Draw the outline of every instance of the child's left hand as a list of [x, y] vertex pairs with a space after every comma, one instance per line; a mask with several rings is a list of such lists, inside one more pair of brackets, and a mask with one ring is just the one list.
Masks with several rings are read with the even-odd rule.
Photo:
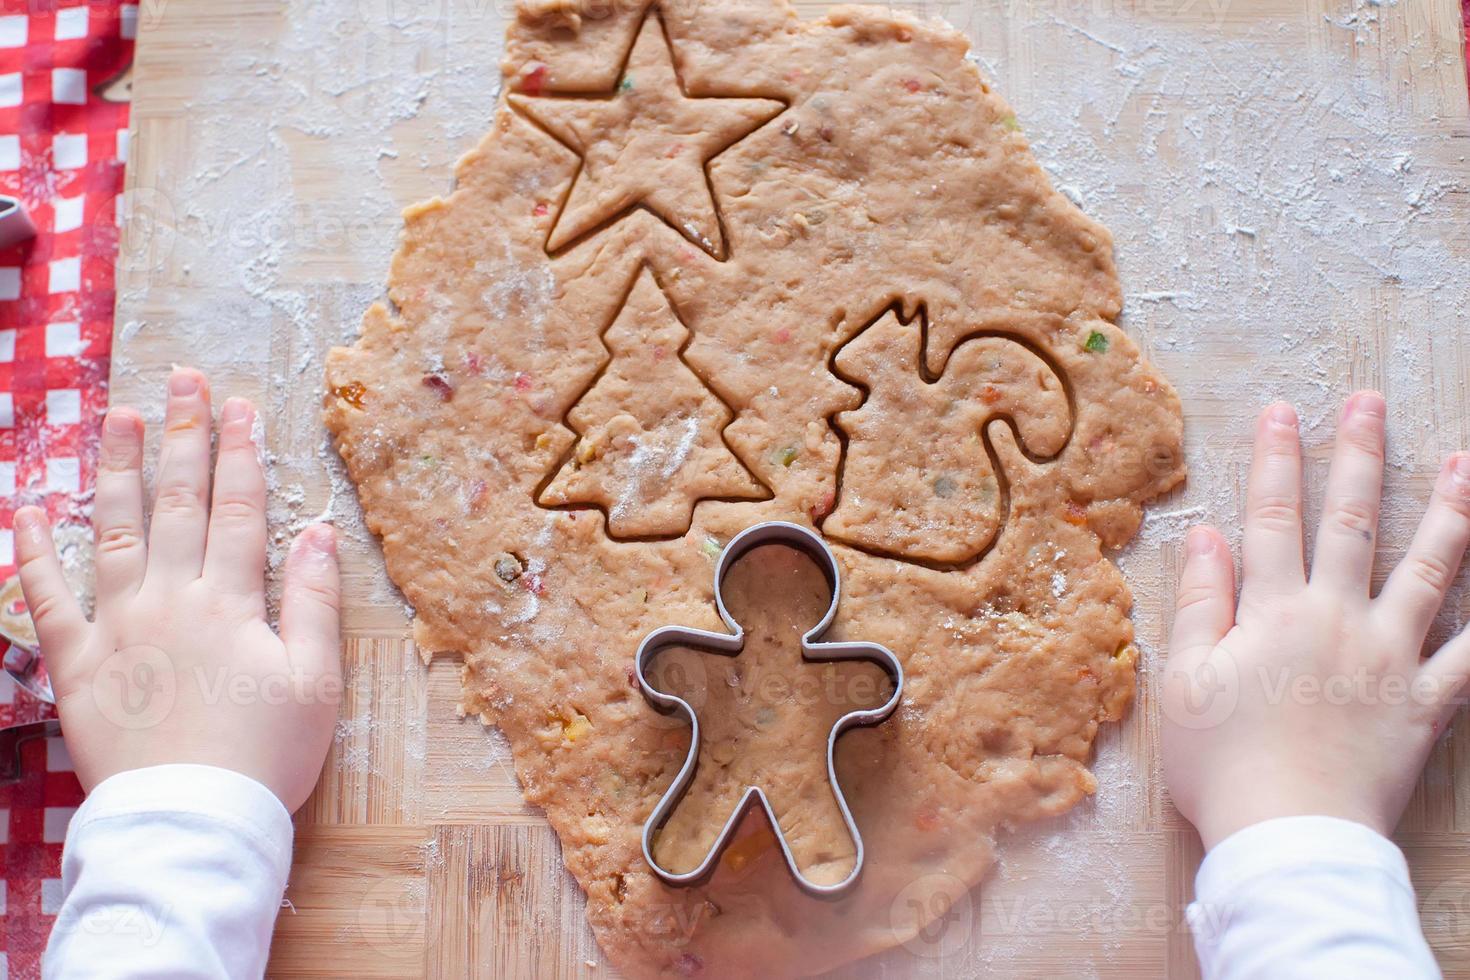
[[341, 688], [338, 623], [339, 585], [334, 530], [325, 524], [308, 527], [296, 538], [286, 563], [278, 638], [267, 623], [264, 584], [266, 553], [265, 479], [254, 435], [255, 407], [241, 398], [223, 405], [211, 500], [210, 457], [211, 412], [207, 381], [197, 370], [176, 369], [171, 378], [151, 524], [144, 532], [143, 421], [128, 408], [112, 409], [103, 424], [95, 504], [97, 602], [95, 622], [88, 622], [62, 575], [44, 512], [32, 506], [16, 512], [14, 526], [21, 582], [58, 700], [64, 736], [85, 790], [118, 772], [169, 763], [205, 764], [236, 771], [263, 783], [293, 812], [304, 802], [315, 784], [331, 740]]

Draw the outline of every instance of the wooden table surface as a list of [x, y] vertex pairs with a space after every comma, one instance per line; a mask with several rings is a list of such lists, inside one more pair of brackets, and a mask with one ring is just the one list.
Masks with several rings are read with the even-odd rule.
[[[1283, 391], [1302, 405], [1318, 485], [1333, 406], [1355, 385], [1380, 385], [1394, 403], [1385, 558], [1400, 554], [1442, 454], [1470, 443], [1465, 386], [1470, 377], [1470, 119], [1458, 0], [1011, 0], [1007, 4], [930, 0], [892, 5], [945, 16], [966, 31], [1057, 181], [1114, 231], [1128, 298], [1126, 323], [1179, 387], [1189, 418], [1190, 486], [1157, 505], [1139, 541], [1119, 558], [1137, 593], [1136, 622], [1147, 655], [1137, 706], [1099, 740], [1099, 799], [1057, 825], [1020, 832], [1002, 846], [1002, 869], [975, 894], [938, 957], [901, 951], [843, 975], [1189, 977], [1197, 973], [1182, 914], [1201, 849], [1157, 780], [1158, 711], [1152, 690], [1182, 531], [1191, 520], [1235, 521], [1250, 412]], [[345, 529], [347, 701], [319, 790], [298, 819], [297, 859], [273, 949], [273, 976], [608, 976], [544, 818], [522, 801], [502, 740], [476, 722], [456, 720], [457, 664], [445, 658], [423, 667], [407, 638], [407, 611], [390, 586], [318, 421], [323, 352], [351, 336], [363, 309], [380, 292], [405, 205], [449, 189], [451, 163], [489, 127], [506, 5], [479, 0], [162, 0], [142, 5], [128, 180], [132, 212], [121, 261], [113, 397], [158, 418], [167, 366], [189, 361], [210, 371], [217, 393], [253, 396], [265, 407], [274, 466], [272, 514], [282, 534], [325, 512]], [[1436, 750], [1398, 835], [1413, 865], [1429, 938], [1450, 976], [1470, 977], [1470, 732], [1462, 722]], [[1468, 605], [1459, 591], [1441, 629], [1463, 623]]]

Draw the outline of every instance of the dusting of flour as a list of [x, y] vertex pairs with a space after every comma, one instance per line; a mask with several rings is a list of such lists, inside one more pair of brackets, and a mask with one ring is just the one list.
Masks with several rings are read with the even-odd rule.
[[[1435, 459], [1470, 442], [1465, 420], [1462, 358], [1470, 316], [1463, 206], [1470, 189], [1462, 144], [1454, 149], [1430, 96], [1412, 94], [1386, 63], [1454, 74], [1456, 67], [1424, 65], [1394, 3], [1344, 0], [1323, 20], [1234, 20], [1202, 0], [1188, 24], [1110, 4], [905, 5], [946, 13], [976, 41], [975, 60], [1011, 102], [1036, 154], [1061, 189], [1114, 232], [1130, 330], [1178, 387], [1188, 414], [1189, 486], [1149, 512], [1139, 536], [1118, 558], [1136, 594], [1143, 691], [1130, 719], [1099, 737], [1096, 799], [1064, 819], [1005, 839], [998, 873], [975, 894], [982, 928], [965, 948], [935, 961], [899, 951], [874, 968], [899, 976], [1030, 976], [1037, 946], [1066, 940], [1068, 976], [1116, 972], [1124, 949], [1161, 947], [1160, 932], [1180, 929], [1177, 908], [1157, 909], [1135, 883], [1163, 872], [1136, 832], [1159, 830], [1165, 810], [1153, 753], [1150, 683], [1160, 661], [1178, 540], [1192, 522], [1217, 522], [1235, 540], [1251, 413], [1277, 396], [1300, 408], [1316, 481], [1336, 406], [1353, 386], [1378, 385], [1390, 396], [1390, 498], [1383, 539], [1390, 550], [1405, 544]], [[448, 191], [451, 163], [487, 130], [498, 87], [502, 5], [453, 0], [415, 5], [296, 0], [270, 36], [212, 36], [219, 66], [188, 99], [191, 144], [172, 158], [155, 151], [156, 185], [132, 191], [130, 213], [150, 216], [150, 237], [122, 262], [113, 397], [139, 405], [156, 425], [164, 362], [139, 356], [157, 345], [213, 374], [220, 394], [251, 394], [268, 418], [273, 568], [294, 531], [315, 520], [333, 520], [369, 581], [350, 583], [360, 603], [392, 610], [398, 604], [349, 482], [318, 421], [323, 353], [353, 336], [362, 311], [380, 295], [405, 204]], [[372, 741], [414, 713], [370, 688], [386, 679], [370, 673], [348, 677], [349, 692], [366, 706], [338, 729], [338, 765], [349, 773], [369, 770]], [[526, 279], [485, 296], [487, 305], [544, 306], [552, 284]], [[503, 741], [464, 765], [506, 767]], [[1464, 622], [1465, 595], [1457, 592], [1440, 630]], [[1036, 52], [1044, 47], [1068, 64], [1064, 76]], [[1035, 922], [1023, 917], [1028, 901], [1049, 911]], [[406, 734], [423, 752], [423, 730]]]

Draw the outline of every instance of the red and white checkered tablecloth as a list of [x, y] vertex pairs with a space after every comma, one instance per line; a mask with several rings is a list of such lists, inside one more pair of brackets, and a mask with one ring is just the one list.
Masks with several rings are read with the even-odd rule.
[[[21, 199], [39, 230], [35, 241], [0, 252], [0, 578], [13, 572], [12, 515], [22, 504], [42, 503], [57, 523], [87, 523], [97, 455], [98, 422], [107, 402], [107, 382], [114, 312], [114, 269], [118, 245], [116, 199], [122, 190], [127, 148], [128, 103], [105, 100], [99, 92], [122, 75], [131, 61], [139, 7], [114, 0], [0, 0], [0, 192]], [[83, 797], [64, 745], [57, 739], [25, 746], [27, 779], [0, 789], [0, 980], [39, 978], [39, 960], [59, 897], [60, 851], [66, 825]], [[0, 674], [0, 726], [41, 718], [45, 709]]]

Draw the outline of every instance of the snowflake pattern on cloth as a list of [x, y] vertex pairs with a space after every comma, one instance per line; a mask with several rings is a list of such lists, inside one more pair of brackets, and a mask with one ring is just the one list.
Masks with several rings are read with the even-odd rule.
[[[123, 188], [129, 106], [101, 94], [126, 71], [132, 57], [140, 7], [111, 0], [60, 0], [56, 3], [0, 0], [0, 192], [21, 199], [38, 230], [35, 240], [0, 251], [0, 579], [15, 571], [11, 523], [15, 510], [24, 504], [42, 504], [57, 524], [84, 527], [89, 520], [100, 417], [105, 410], [115, 300], [114, 269], [118, 248], [117, 199]], [[83, 796], [61, 739], [28, 743], [24, 749], [25, 779], [0, 788], [0, 849], [4, 870], [0, 896], [0, 978], [27, 980], [40, 977], [40, 959], [60, 897], [60, 856], [67, 823]], [[0, 675], [0, 727], [37, 719], [50, 712]]]

